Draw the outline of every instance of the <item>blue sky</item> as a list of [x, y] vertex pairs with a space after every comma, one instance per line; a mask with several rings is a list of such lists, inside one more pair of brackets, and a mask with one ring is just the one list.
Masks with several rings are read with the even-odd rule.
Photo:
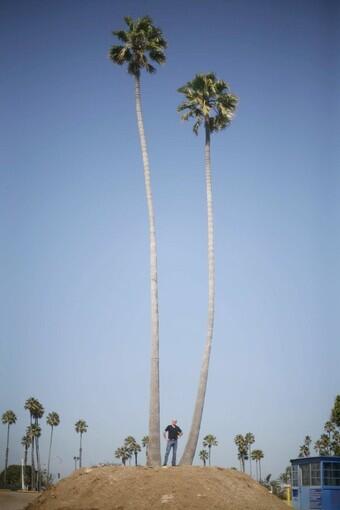
[[[124, 69], [112, 65], [106, 54], [115, 40], [110, 32], [123, 26], [122, 16], [150, 15], [168, 40], [167, 62], [155, 75], [142, 77], [143, 110], [150, 155], [158, 240], [162, 427], [175, 415], [184, 432], [183, 444], [189, 429], [206, 331], [207, 281], [206, 216], [202, 134], [195, 138], [189, 124], [181, 122], [175, 110], [182, 97], [175, 91], [198, 72], [215, 71], [241, 100], [232, 126], [212, 139], [216, 267], [216, 318], [208, 389], [201, 432], [216, 434], [219, 444], [213, 454], [213, 462], [224, 467], [237, 465], [234, 435], [251, 431], [256, 437], [255, 446], [265, 452], [263, 473], [279, 474], [297, 453], [306, 433], [317, 439], [340, 387], [339, 296], [339, 147], [336, 135], [339, 131], [339, 4], [334, 1], [301, 0], [123, 1], [104, 0], [2, 1], [0, 14], [1, 94], [0, 138], [1, 318], [0, 412], [13, 408], [19, 419], [12, 428], [10, 462], [17, 462], [22, 454], [19, 443], [29, 419], [22, 406], [30, 395], [39, 398], [47, 411], [57, 411], [62, 421], [55, 434], [52, 472], [70, 473], [79, 443], [73, 425], [81, 417], [90, 425], [84, 441], [84, 464], [113, 460], [113, 452], [128, 434], [139, 439], [147, 433], [150, 338], [148, 236], [142, 165], [135, 118], [133, 81]], [[47, 462], [48, 430], [44, 424], [42, 440], [43, 463]], [[5, 430], [2, 426], [0, 465], [4, 465]]]

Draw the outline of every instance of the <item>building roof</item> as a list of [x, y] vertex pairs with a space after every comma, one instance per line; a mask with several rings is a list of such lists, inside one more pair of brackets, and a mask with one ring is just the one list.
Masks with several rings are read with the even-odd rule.
[[307, 464], [313, 462], [321, 461], [330, 462], [340, 462], [340, 456], [315, 456], [313, 457], [300, 457], [295, 459], [291, 459], [290, 461], [291, 463], [300, 464]]

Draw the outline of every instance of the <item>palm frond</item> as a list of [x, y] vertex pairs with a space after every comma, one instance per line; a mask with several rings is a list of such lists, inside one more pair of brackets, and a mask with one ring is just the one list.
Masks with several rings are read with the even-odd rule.
[[113, 31], [112, 34], [114, 35], [120, 40], [125, 43], [127, 43], [129, 39], [129, 38], [126, 32], [122, 30], [117, 30], [119, 31]]

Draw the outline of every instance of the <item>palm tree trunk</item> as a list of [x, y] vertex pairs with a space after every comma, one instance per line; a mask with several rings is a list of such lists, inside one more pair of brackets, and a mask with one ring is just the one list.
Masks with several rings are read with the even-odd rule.
[[25, 445], [24, 462], [24, 483], [26, 489], [27, 487], [27, 469], [27, 462], [28, 450], [27, 445]]
[[151, 370], [150, 393], [149, 432], [148, 466], [159, 466], [161, 462], [160, 449], [160, 409], [159, 386], [159, 323], [158, 300], [157, 252], [154, 213], [151, 186], [151, 180], [149, 162], [143, 120], [141, 104], [140, 81], [139, 76], [135, 76], [135, 93], [137, 122], [141, 148], [144, 170], [145, 188], [147, 204], [149, 224], [150, 258], [151, 302]]
[[260, 483], [262, 479], [261, 472], [261, 460], [259, 460], [259, 469]]
[[82, 466], [82, 433], [80, 433], [80, 440], [79, 457], [79, 468], [83, 467]]
[[199, 385], [194, 412], [190, 432], [180, 464], [191, 465], [195, 455], [201, 424], [207, 384], [211, 347], [212, 343], [214, 320], [215, 281], [214, 237], [213, 224], [212, 188], [211, 177], [210, 135], [209, 121], [205, 121], [205, 174], [206, 184], [207, 206], [208, 240], [208, 325], [206, 341], [200, 375]]
[[7, 482], [7, 469], [8, 465], [9, 449], [9, 435], [10, 425], [8, 422], [7, 439], [6, 453], [5, 464], [4, 480], [4, 484], [6, 488]]
[[249, 454], [250, 470], [250, 477], [252, 477], [252, 470], [251, 455], [251, 445], [249, 445]]
[[52, 444], [53, 430], [53, 426], [51, 426], [50, 442], [49, 446], [48, 463], [47, 476], [47, 480], [49, 480], [50, 468], [51, 450]]
[[39, 443], [39, 439], [37, 436], [36, 441], [36, 448], [37, 466], [37, 481], [36, 479], [37, 490], [40, 491], [41, 487], [41, 471], [40, 458]]
[[[32, 434], [31, 441], [31, 490], [35, 490], [35, 472], [34, 453], [34, 445], [35, 439], [33, 435]], [[30, 424], [32, 427], [32, 415], [30, 415]]]
[[211, 466], [211, 446], [208, 447], [209, 457], [209, 466]]

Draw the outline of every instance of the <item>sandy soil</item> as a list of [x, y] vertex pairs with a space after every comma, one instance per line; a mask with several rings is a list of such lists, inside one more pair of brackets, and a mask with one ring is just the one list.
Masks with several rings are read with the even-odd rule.
[[117, 467], [83, 468], [42, 494], [26, 508], [29, 510], [183, 510], [287, 510], [286, 504], [271, 494], [248, 476], [236, 471], [219, 468], [187, 467], [182, 466], [173, 468]]

